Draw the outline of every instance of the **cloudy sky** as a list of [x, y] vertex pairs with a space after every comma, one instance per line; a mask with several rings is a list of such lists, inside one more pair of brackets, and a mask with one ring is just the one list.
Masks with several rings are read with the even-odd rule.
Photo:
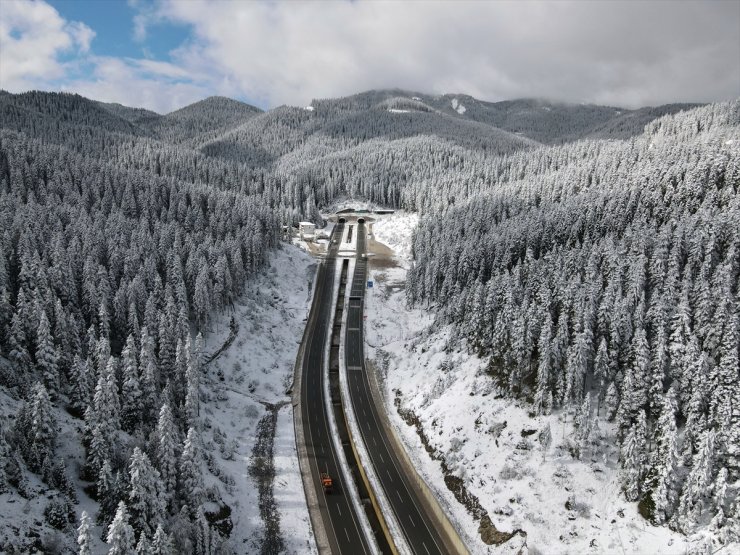
[[396, 87], [430, 93], [464, 93], [492, 101], [522, 97], [533, 97], [634, 107], [680, 101], [710, 101], [740, 97], [740, 0], [627, 2], [595, 1], [384, 1], [380, 0], [263, 2], [257, 1], [209, 2], [205, 0], [0, 0], [0, 88], [14, 92], [35, 89], [73, 91], [96, 99], [167, 112], [210, 95], [226, 95], [266, 108], [282, 104], [305, 105], [313, 98], [335, 97], [375, 88]]

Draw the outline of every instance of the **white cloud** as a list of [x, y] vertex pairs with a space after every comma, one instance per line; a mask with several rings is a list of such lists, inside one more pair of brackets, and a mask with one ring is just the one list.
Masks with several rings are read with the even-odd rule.
[[370, 88], [399, 87], [429, 92], [462, 92], [488, 99], [534, 96], [633, 105], [726, 98], [740, 95], [740, 28], [740, 3], [736, 2], [492, 2], [467, 1], [445, 2], [382, 2], [362, 0], [345, 2], [222, 2], [161, 0], [157, 16], [192, 26], [195, 38], [175, 53], [179, 65], [209, 74], [214, 85], [226, 76], [239, 93], [274, 106], [280, 103], [301, 105], [312, 98], [342, 95]]
[[193, 72], [169, 62], [155, 60], [96, 56], [91, 50], [91, 43], [96, 33], [83, 23], [65, 20], [53, 7], [42, 1], [0, 0], [0, 87], [15, 93], [33, 89], [48, 89], [75, 92], [93, 99], [149, 108], [159, 112], [167, 112], [212, 94], [207, 82], [195, 83]]
[[0, 12], [0, 87], [12, 91], [19, 91], [42, 86], [66, 74], [65, 64], [59, 59], [63, 54], [76, 51], [84, 53], [89, 49], [90, 43], [95, 34], [88, 26], [79, 22], [69, 22], [63, 19], [53, 7], [41, 1], [2, 0], [2, 8]]
[[87, 97], [106, 102], [115, 102], [130, 106], [143, 107], [161, 113], [166, 113], [183, 106], [202, 99], [212, 94], [206, 86], [194, 83], [183, 69], [165, 62], [154, 62], [149, 60], [123, 59], [111, 57], [92, 57], [91, 61], [93, 69], [89, 77], [68, 81], [61, 86], [62, 90], [77, 93]]
[[[740, 96], [740, 2], [651, 2], [509, 1], [487, 2], [473, 1], [385, 2], [368, 0], [296, 2], [230, 2], [159, 0], [155, 3], [128, 0], [137, 11], [133, 21], [133, 35], [145, 51], [155, 25], [164, 22], [189, 27], [191, 35], [165, 59], [112, 58], [96, 55], [90, 43], [95, 33], [82, 23], [65, 21], [54, 8], [41, 1], [0, 0], [0, 87], [15, 91], [32, 88], [63, 89], [105, 100], [167, 112], [214, 93], [241, 98], [269, 108], [280, 104], [305, 105], [312, 99], [346, 95], [373, 88], [397, 87], [431, 93], [465, 93], [487, 100], [533, 97], [633, 106], [679, 101], [709, 101]], [[77, 54], [75, 62], [64, 62], [68, 54]]]

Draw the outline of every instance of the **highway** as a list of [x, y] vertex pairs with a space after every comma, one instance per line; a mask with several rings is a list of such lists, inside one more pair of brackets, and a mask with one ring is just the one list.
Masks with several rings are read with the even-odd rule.
[[345, 350], [348, 388], [352, 406], [363, 440], [377, 476], [410, 548], [417, 554], [430, 555], [446, 553], [444, 543], [431, 519], [425, 511], [423, 502], [408, 480], [394, 451], [386, 439], [376, 405], [372, 397], [364, 357], [363, 307], [367, 275], [367, 260], [361, 255], [365, 252], [366, 234], [365, 225], [361, 223], [357, 226], [357, 259], [352, 280], [345, 339]]
[[[348, 491], [331, 435], [324, 383], [325, 355], [329, 338], [331, 319], [334, 309], [333, 296], [337, 246], [330, 240], [327, 258], [318, 267], [313, 309], [307, 325], [308, 329], [302, 366], [301, 396], [300, 403], [306, 448], [312, 481], [318, 496], [319, 509], [332, 554], [368, 554], [372, 552], [360, 523], [360, 516], [356, 512]], [[320, 477], [320, 472], [328, 472], [335, 482], [332, 494], [324, 495]], [[344, 226], [338, 223], [330, 239], [340, 241]]]

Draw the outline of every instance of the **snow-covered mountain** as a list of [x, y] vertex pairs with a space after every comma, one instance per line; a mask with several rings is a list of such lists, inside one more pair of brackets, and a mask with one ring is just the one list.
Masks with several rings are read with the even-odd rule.
[[0, 94], [0, 454], [0, 505], [16, 518], [0, 532], [0, 551], [71, 550], [82, 506], [92, 518], [81, 535], [108, 530], [180, 553], [230, 547], [234, 480], [217, 456], [197, 450], [199, 445], [219, 445], [223, 461], [233, 454], [231, 439], [208, 427], [204, 416], [223, 393], [209, 394], [198, 332], [207, 330], [274, 258], [282, 228], [307, 218], [320, 222], [319, 208], [346, 196], [421, 214], [413, 245], [414, 263], [407, 286], [409, 303], [425, 307], [455, 331], [455, 343], [490, 358], [489, 385], [501, 395], [530, 405], [533, 412], [571, 411], [580, 421], [572, 452], [594, 454], [591, 421], [616, 417], [625, 496], [641, 502], [647, 519], [687, 532], [707, 531], [718, 542], [738, 536], [737, 405], [738, 249], [738, 102], [632, 110], [525, 100], [489, 104], [464, 95], [436, 96], [390, 90], [312, 101], [310, 108], [280, 107], [266, 112], [237, 101], [214, 96], [167, 115], [56, 93]]

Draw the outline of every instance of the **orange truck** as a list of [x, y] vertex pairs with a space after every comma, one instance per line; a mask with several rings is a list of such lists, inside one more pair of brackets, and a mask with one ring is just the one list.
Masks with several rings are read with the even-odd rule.
[[333, 481], [327, 469], [327, 472], [321, 472], [320, 476], [323, 489], [325, 494], [331, 494], [333, 487]]

